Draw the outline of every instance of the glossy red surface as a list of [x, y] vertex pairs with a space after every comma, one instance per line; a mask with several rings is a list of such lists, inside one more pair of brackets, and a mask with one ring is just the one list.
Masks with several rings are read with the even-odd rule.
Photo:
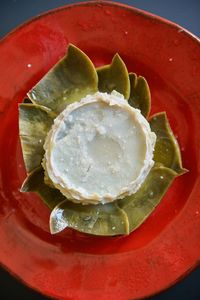
[[[17, 29], [0, 42], [0, 52], [0, 193], [1, 200], [0, 211], [0, 262], [28, 285], [47, 295], [60, 299], [103, 299], [131, 299], [141, 298], [156, 293], [172, 284], [198, 262], [200, 258], [200, 144], [200, 47], [197, 39], [181, 28], [162, 19], [127, 6], [111, 3], [99, 3], [91, 2], [64, 7], [37, 18]], [[25, 176], [24, 166], [18, 136], [18, 104], [30, 89], [65, 52], [69, 41], [86, 52], [97, 66], [108, 63], [117, 51], [128, 65], [129, 70], [145, 76], [149, 82], [152, 95], [152, 113], [165, 110], [181, 147], [184, 166], [189, 169], [189, 173], [176, 179], [161, 203], [143, 225], [127, 237], [98, 238], [68, 230], [57, 236], [50, 236], [48, 222], [50, 211], [35, 194], [20, 194], [19, 188]]]

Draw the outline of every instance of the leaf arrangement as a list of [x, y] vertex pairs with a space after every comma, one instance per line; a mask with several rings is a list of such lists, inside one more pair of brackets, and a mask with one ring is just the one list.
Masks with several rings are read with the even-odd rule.
[[57, 233], [68, 227], [86, 233], [97, 235], [110, 236], [128, 234], [141, 225], [159, 203], [175, 177], [187, 172], [182, 166], [180, 149], [171, 129], [165, 113], [161, 112], [151, 117], [149, 121], [151, 129], [157, 137], [154, 154], [155, 164], [139, 190], [134, 194], [107, 204], [89, 205], [75, 204], [64, 197], [59, 190], [50, 185], [41, 164], [44, 156], [44, 151], [43, 147], [45, 139], [56, 117], [69, 104], [97, 91], [110, 93], [115, 90], [122, 94], [132, 107], [140, 109], [144, 117], [148, 118], [151, 106], [150, 93], [148, 84], [144, 77], [128, 72], [125, 64], [117, 53], [110, 64], [96, 69], [86, 54], [73, 45], [69, 45], [67, 54], [38, 82], [28, 94], [28, 99], [19, 105], [19, 130], [25, 166], [28, 174], [21, 188], [21, 192], [36, 192], [48, 207], [52, 210], [50, 218], [50, 229], [53, 234]]

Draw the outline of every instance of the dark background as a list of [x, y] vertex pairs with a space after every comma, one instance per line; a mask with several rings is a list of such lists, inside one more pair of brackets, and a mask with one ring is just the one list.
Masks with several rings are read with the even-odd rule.
[[[166, 18], [184, 27], [196, 35], [200, 37], [200, 0], [124, 0], [115, 2], [122, 2], [151, 12]], [[71, 3], [80, 2], [84, 2], [82, 1], [52, 0], [0, 0], [0, 38], [4, 37], [7, 33], [18, 25], [32, 17], [41, 13], [47, 10]], [[198, 268], [189, 275], [182, 281], [166, 291], [156, 296], [149, 298], [152, 300], [180, 300], [178, 299], [187, 300], [200, 300], [200, 268]], [[10, 276], [7, 272], [0, 268], [0, 300], [11, 300], [15, 299], [24, 300], [44, 300], [48, 298], [40, 295], [26, 287], [25, 287], [15, 279]]]

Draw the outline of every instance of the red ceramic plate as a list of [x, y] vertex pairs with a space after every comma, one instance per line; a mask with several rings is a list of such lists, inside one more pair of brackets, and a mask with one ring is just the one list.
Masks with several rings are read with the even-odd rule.
[[[200, 53], [199, 40], [181, 28], [167, 21], [136, 9], [121, 4], [88, 2], [77, 5], [71, 5], [50, 12], [27, 23], [7, 36], [0, 44], [0, 191], [1, 202], [0, 209], [0, 262], [10, 271], [28, 285], [49, 296], [61, 299], [130, 299], [138, 299], [155, 293], [171, 285], [196, 265], [200, 257], [200, 152], [200, 88], [199, 84], [200, 72]], [[94, 237], [67, 230], [58, 236], [50, 236], [48, 222], [50, 211], [35, 194], [20, 194], [19, 188], [25, 176], [24, 168], [18, 135], [18, 104], [30, 89], [64, 54], [69, 41], [85, 51], [97, 66], [109, 63], [114, 53], [119, 52], [130, 70], [145, 76], [150, 84], [152, 96], [152, 113], [166, 111], [173, 129], [181, 146], [184, 165], [190, 171], [185, 175], [177, 178], [158, 207], [141, 227], [127, 237]]]

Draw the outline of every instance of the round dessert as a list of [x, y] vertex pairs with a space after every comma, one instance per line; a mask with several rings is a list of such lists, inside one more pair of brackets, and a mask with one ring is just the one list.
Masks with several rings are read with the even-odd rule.
[[84, 98], [79, 102], [68, 105], [66, 109], [56, 118], [52, 127], [48, 134], [44, 145], [45, 153], [43, 164], [45, 170], [46, 176], [53, 186], [60, 190], [63, 195], [75, 202], [86, 204], [108, 203], [134, 193], [139, 189], [147, 176], [154, 163], [153, 158], [153, 153], [156, 139], [156, 135], [152, 132], [148, 123], [139, 110], [131, 107], [121, 94], [115, 91], [110, 94], [97, 92]]

